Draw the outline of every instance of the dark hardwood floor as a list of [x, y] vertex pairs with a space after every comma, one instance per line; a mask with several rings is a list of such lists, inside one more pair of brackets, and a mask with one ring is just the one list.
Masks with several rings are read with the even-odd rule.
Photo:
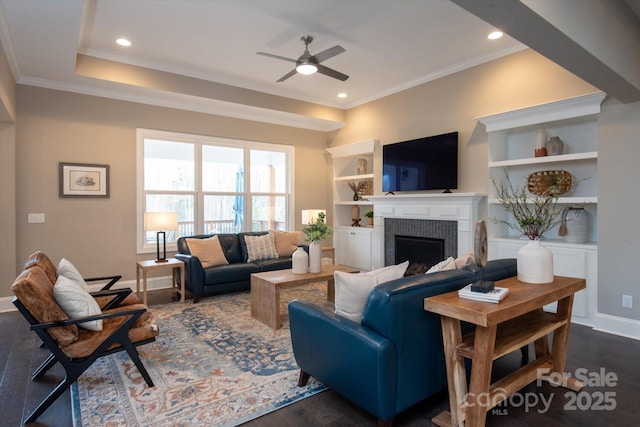
[[[502, 405], [487, 414], [487, 426], [629, 426], [636, 425], [640, 419], [640, 406], [637, 402], [640, 392], [640, 341], [594, 331], [588, 327], [572, 325], [566, 364], [566, 372], [588, 378], [589, 385], [578, 393], [544, 383], [538, 387], [535, 383], [528, 385]], [[46, 356], [46, 350], [39, 348], [36, 335], [29, 331], [27, 323], [18, 312], [0, 313], [0, 427], [19, 426], [24, 416], [42, 400], [62, 377], [63, 371], [57, 366], [39, 382], [31, 382], [30, 375]], [[328, 390], [245, 424], [250, 427], [347, 426], [376, 426], [376, 419], [332, 391]], [[449, 407], [447, 395], [443, 392], [413, 407], [396, 417], [395, 427], [432, 426], [431, 418]], [[70, 394], [67, 390], [32, 426], [72, 426]], [[499, 377], [518, 368], [521, 362], [520, 353], [514, 353], [496, 361], [494, 365], [494, 375]], [[149, 305], [168, 302], [173, 296], [172, 291], [149, 292]], [[608, 384], [603, 383], [606, 377]]]

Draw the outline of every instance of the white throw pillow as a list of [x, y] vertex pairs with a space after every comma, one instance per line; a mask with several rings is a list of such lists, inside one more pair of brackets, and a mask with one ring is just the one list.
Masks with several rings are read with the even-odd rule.
[[398, 265], [389, 266], [363, 273], [348, 273], [337, 271], [334, 274], [335, 290], [335, 313], [356, 322], [361, 323], [362, 312], [366, 303], [368, 296], [375, 286], [385, 282], [403, 277], [410, 262], [406, 261]]
[[428, 274], [441, 271], [452, 270], [456, 269], [455, 259], [452, 257], [450, 257], [438, 263], [430, 268], [425, 274]]
[[86, 289], [86, 283], [82, 275], [77, 269], [68, 259], [62, 258], [59, 263], [57, 268], [57, 272], [58, 276], [62, 275], [78, 284], [82, 289]]
[[[92, 296], [81, 286], [74, 280], [63, 275], [59, 274], [53, 289], [54, 297], [57, 302], [60, 306], [71, 319], [76, 319], [89, 316], [102, 314], [100, 307]], [[102, 331], [102, 319], [85, 322], [77, 325], [92, 331]]]
[[251, 262], [257, 260], [271, 259], [278, 258], [278, 255], [275, 248], [274, 237], [272, 233], [262, 235], [254, 236], [245, 235], [244, 237], [248, 254], [247, 262]]

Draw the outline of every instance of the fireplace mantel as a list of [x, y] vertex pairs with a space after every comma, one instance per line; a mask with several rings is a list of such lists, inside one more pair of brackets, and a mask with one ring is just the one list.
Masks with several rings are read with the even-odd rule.
[[458, 255], [472, 251], [474, 246], [474, 233], [476, 221], [484, 217], [481, 211], [486, 194], [478, 193], [442, 193], [438, 194], [403, 194], [375, 196], [367, 196], [368, 200], [374, 204], [373, 250], [373, 268], [379, 268], [384, 266], [384, 218], [390, 218], [421, 219], [457, 221], [458, 227]]

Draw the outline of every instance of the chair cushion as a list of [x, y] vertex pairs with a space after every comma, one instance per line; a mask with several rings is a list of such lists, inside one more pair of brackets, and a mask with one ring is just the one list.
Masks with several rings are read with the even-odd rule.
[[279, 257], [290, 257], [297, 248], [301, 238], [301, 232], [296, 231], [292, 232], [270, 231], [269, 233], [273, 234], [276, 251]]
[[[103, 330], [98, 332], [80, 329], [78, 340], [62, 348], [62, 349], [67, 356], [73, 358], [82, 358], [91, 355], [100, 344], [106, 339], [113, 334], [115, 330], [119, 327], [127, 320], [128, 316], [122, 316], [103, 320]], [[159, 330], [156, 318], [151, 312], [146, 311], [135, 323], [129, 331], [128, 335], [132, 343], [143, 341], [156, 337], [159, 333]], [[147, 308], [142, 304], [123, 307], [121, 306], [104, 312], [105, 314], [143, 308]], [[117, 343], [115, 343], [108, 348], [112, 349], [121, 346]]]
[[[31, 314], [38, 323], [68, 320], [69, 317], [58, 304], [53, 295], [53, 288], [54, 286], [45, 273], [40, 267], [35, 266], [20, 273], [11, 286], [12, 291], [17, 298]], [[78, 329], [76, 325], [53, 327], [48, 329], [49, 333], [56, 342], [61, 346], [69, 345], [78, 339]]]
[[[53, 292], [55, 300], [71, 319], [76, 319], [89, 316], [100, 315], [102, 312], [96, 300], [82, 287], [75, 281], [69, 278], [64, 275], [60, 274], [54, 286]], [[89, 330], [96, 331], [102, 330], [102, 319], [78, 323], [78, 326]]]
[[29, 256], [25, 262], [24, 267], [26, 269], [36, 266], [40, 267], [48, 277], [52, 284], [54, 284], [57, 278], [57, 268], [48, 257], [43, 252], [37, 251]]
[[259, 236], [252, 236], [248, 235], [244, 236], [248, 255], [247, 262], [251, 262], [255, 260], [271, 259], [278, 258], [274, 242], [274, 238], [273, 234], [269, 233]]
[[229, 263], [225, 256], [218, 236], [216, 235], [204, 239], [194, 238], [187, 238], [186, 240], [192, 255], [198, 257], [204, 269], [205, 268], [220, 265], [224, 265]]
[[400, 264], [386, 267], [363, 273], [349, 273], [338, 271], [334, 272], [335, 290], [335, 313], [356, 322], [360, 323], [364, 307], [368, 297], [373, 288], [382, 283], [403, 277], [410, 262], [406, 261]]

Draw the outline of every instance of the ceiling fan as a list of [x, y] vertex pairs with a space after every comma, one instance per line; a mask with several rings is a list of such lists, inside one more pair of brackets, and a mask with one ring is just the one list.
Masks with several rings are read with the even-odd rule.
[[338, 45], [323, 51], [315, 55], [311, 55], [308, 49], [309, 44], [313, 41], [313, 37], [308, 35], [303, 35], [301, 38], [305, 45], [305, 51], [297, 60], [263, 52], [257, 52], [257, 54], [295, 63], [296, 67], [291, 71], [280, 78], [277, 82], [281, 82], [291, 77], [297, 73], [309, 75], [317, 72], [342, 81], [348, 80], [349, 76], [320, 64], [320, 63], [341, 53], [346, 52], [344, 48]]

